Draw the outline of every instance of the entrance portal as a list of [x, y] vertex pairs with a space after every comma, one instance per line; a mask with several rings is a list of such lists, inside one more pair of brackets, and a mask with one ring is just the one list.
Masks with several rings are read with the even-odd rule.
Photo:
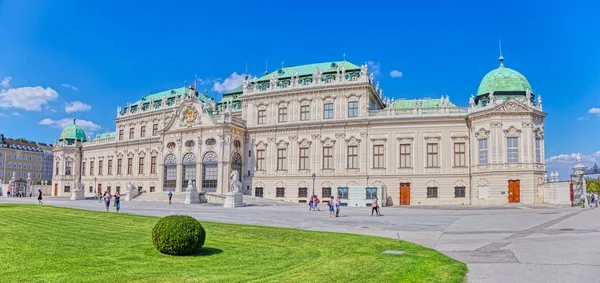
[[54, 196], [58, 196], [58, 184], [55, 184], [54, 187]]
[[410, 205], [410, 183], [401, 183], [400, 186], [400, 205]]
[[519, 203], [520, 201], [520, 180], [509, 180], [508, 183], [508, 199], [509, 203]]

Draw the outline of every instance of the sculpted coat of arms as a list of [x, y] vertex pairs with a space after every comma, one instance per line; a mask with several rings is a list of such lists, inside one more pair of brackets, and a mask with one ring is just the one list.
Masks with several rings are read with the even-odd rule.
[[181, 114], [180, 121], [180, 126], [183, 126], [190, 127], [196, 124], [200, 124], [201, 122], [200, 118], [200, 114], [196, 108], [192, 105], [186, 105]]

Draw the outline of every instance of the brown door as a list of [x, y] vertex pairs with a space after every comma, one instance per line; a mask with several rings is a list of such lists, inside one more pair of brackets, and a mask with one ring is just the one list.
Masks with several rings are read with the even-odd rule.
[[410, 205], [410, 183], [401, 183], [400, 186], [400, 205]]
[[58, 192], [58, 184], [55, 184], [54, 189], [54, 196], [57, 196]]
[[509, 180], [508, 193], [508, 197], [509, 203], [519, 203], [520, 201], [520, 180]]

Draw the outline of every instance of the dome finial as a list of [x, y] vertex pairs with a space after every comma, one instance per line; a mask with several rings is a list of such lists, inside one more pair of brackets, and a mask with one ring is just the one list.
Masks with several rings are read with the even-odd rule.
[[499, 50], [500, 54], [499, 58], [500, 66], [501, 67], [505, 66], [503, 65], [504, 57], [502, 56], [502, 52], [501, 41], [499, 38]]
[[76, 124], [76, 118], [73, 118], [73, 124]]

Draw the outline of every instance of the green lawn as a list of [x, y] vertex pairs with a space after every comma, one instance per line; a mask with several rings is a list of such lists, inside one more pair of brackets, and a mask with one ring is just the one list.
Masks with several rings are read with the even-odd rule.
[[[207, 235], [202, 255], [181, 257], [162, 255], [152, 246], [151, 229], [159, 218], [124, 214], [106, 213], [38, 205], [0, 205], [0, 282], [253, 282], [465, 282], [466, 266], [435, 251], [411, 243], [385, 238], [335, 233], [316, 232], [291, 229], [203, 222]], [[405, 250], [403, 255], [381, 254], [385, 250]]]

